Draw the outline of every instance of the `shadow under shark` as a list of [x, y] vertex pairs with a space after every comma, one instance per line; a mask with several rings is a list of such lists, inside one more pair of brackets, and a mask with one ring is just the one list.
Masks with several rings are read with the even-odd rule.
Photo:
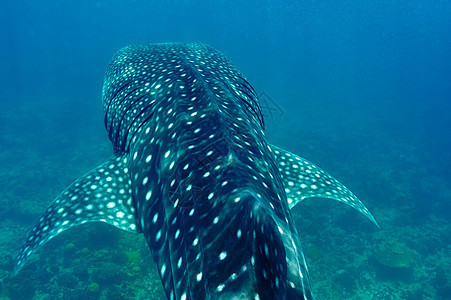
[[332, 198], [347, 204], [361, 212], [377, 225], [375, 220], [362, 203], [343, 185], [316, 166], [301, 157], [269, 144], [264, 135], [264, 121], [255, 91], [241, 73], [217, 50], [200, 43], [166, 43], [125, 47], [115, 55], [107, 70], [103, 90], [103, 103], [105, 114], [105, 125], [114, 149], [113, 157], [77, 180], [58, 196], [31, 231], [19, 254], [15, 270], [16, 274], [34, 251], [61, 232], [74, 226], [90, 222], [104, 222], [124, 230], [144, 234], [157, 266], [168, 299], [313, 299], [307, 268], [290, 210], [295, 205], [305, 198], [314, 197]]

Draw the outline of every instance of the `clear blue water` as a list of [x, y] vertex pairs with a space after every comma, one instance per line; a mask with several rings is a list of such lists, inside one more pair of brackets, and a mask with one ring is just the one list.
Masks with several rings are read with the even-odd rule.
[[[0, 3], [0, 177], [0, 217], [4, 231], [0, 248], [1, 297], [16, 299], [44, 295], [61, 295], [63, 290], [79, 291], [96, 280], [91, 273], [90, 278], [77, 277], [78, 285], [70, 286], [53, 279], [74, 267], [70, 262], [61, 263], [65, 247], [76, 237], [78, 253], [85, 247], [89, 249], [89, 235], [97, 234], [97, 227], [75, 229], [54, 242], [53, 250], [43, 250], [34, 263], [52, 269], [47, 279], [30, 270], [22, 277], [35, 282], [33, 292], [21, 294], [20, 286], [11, 277], [11, 258], [15, 257], [27, 230], [55, 196], [76, 178], [103, 161], [111, 152], [103, 122], [101, 91], [105, 69], [115, 51], [129, 44], [176, 41], [200, 41], [216, 47], [241, 69], [259, 93], [265, 92], [276, 113], [267, 115], [266, 123], [269, 140], [316, 163], [343, 182], [360, 197], [374, 214], [382, 228], [378, 230], [351, 210], [326, 200], [310, 200], [294, 210], [301, 239], [313, 258], [309, 262], [314, 289], [319, 299], [347, 298], [352, 299], [446, 299], [451, 297], [450, 259], [451, 161], [451, 7], [450, 1], [246, 1], [84, 1], [7, 1]], [[412, 263], [393, 278], [385, 275], [377, 254], [400, 245], [407, 247], [415, 256]], [[121, 253], [134, 249], [117, 241], [106, 246], [107, 251]], [[149, 287], [144, 284], [131, 288], [123, 297], [131, 299]], [[100, 283], [99, 293], [103, 298], [119, 282]], [[141, 276], [154, 274], [149, 258], [145, 257]], [[128, 269], [122, 267], [122, 282], [137, 282]], [[121, 242], [136, 238], [120, 235]], [[74, 260], [81, 260], [84, 254], [74, 254]], [[52, 257], [61, 257], [60, 261], [53, 262]], [[154, 277], [152, 284], [160, 284]]]

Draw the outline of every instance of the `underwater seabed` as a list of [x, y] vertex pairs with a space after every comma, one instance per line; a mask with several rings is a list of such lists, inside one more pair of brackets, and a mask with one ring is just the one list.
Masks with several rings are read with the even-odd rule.
[[330, 203], [326, 200], [320, 199], [315, 203], [304, 203], [293, 212], [297, 222], [309, 268], [312, 283], [317, 299], [420, 299], [451, 299], [451, 277], [449, 272], [451, 265], [450, 247], [451, 235], [451, 225], [444, 220], [432, 217], [428, 222], [418, 226], [393, 224], [397, 219], [403, 216], [395, 209], [386, 209], [383, 214], [375, 210], [375, 216], [381, 226], [380, 230], [374, 228], [363, 218], [347, 207], [342, 207], [337, 203]]
[[[35, 255], [16, 276], [12, 277], [14, 262], [26, 233], [52, 200], [72, 181], [110, 156], [109, 144], [105, 136], [93, 134], [89, 125], [96, 124], [98, 116], [92, 116], [93, 120], [85, 119], [86, 127], [71, 128], [70, 135], [76, 134], [77, 138], [72, 139], [59, 128], [49, 127], [40, 128], [43, 134], [39, 139], [33, 139], [25, 133], [10, 131], [0, 138], [0, 171], [0, 229], [0, 299], [165, 299], [163, 289], [147, 246], [142, 236], [124, 232], [103, 224], [86, 224], [67, 231], [48, 243]], [[308, 263], [313, 288], [317, 299], [451, 299], [450, 257], [451, 225], [443, 216], [428, 214], [417, 221], [417, 209], [414, 203], [387, 207], [381, 204], [368, 202], [359, 194], [382, 226], [380, 230], [352, 209], [327, 199], [309, 199], [297, 206], [293, 211]], [[29, 107], [11, 114], [0, 112], [0, 118], [6, 123], [14, 123], [29, 116], [31, 111], [38, 122], [47, 118], [45, 110]], [[399, 191], [400, 195], [392, 194], [394, 204], [405, 190], [387, 177], [387, 169], [369, 165], [369, 171], [373, 177], [379, 177], [385, 186], [392, 191]], [[358, 161], [353, 166], [350, 158], [341, 168], [358, 169]], [[319, 166], [323, 166], [320, 161], [315, 161]]]
[[[450, 266], [449, 245], [451, 226], [442, 220], [435, 219], [422, 226], [388, 226], [379, 230], [372, 228], [371, 224], [357, 225], [368, 221], [345, 207], [340, 207], [338, 203], [329, 204], [323, 199], [304, 203], [294, 211], [294, 216], [298, 221], [298, 230], [302, 236], [304, 251], [308, 261], [313, 288], [318, 299], [448, 299], [450, 294], [450, 278], [446, 271]], [[28, 227], [13, 220], [2, 219], [1, 225], [4, 231], [1, 236], [0, 251], [0, 275], [2, 279], [0, 299], [166, 299], [147, 245], [141, 236], [120, 231], [108, 225], [94, 223], [77, 227], [63, 233], [40, 250], [14, 278], [11, 273], [17, 250]], [[379, 223], [386, 224], [398, 214], [392, 210], [383, 212], [386, 217], [378, 216]], [[444, 239], [448, 241], [448, 245], [443, 244]]]

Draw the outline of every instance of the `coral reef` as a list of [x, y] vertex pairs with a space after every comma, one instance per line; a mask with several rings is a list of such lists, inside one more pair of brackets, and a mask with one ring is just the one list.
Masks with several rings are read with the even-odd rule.
[[388, 243], [381, 245], [375, 255], [376, 260], [382, 265], [391, 268], [407, 268], [411, 267], [415, 260], [416, 255], [414, 251], [409, 248], [404, 244], [400, 243]]

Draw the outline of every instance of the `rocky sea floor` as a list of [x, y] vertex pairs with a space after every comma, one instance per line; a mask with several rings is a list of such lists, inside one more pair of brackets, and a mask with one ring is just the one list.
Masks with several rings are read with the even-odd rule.
[[[23, 107], [12, 112], [0, 111], [0, 120], [9, 126], [0, 136], [0, 229], [0, 299], [166, 299], [148, 248], [142, 236], [121, 231], [108, 225], [94, 223], [76, 227], [63, 233], [43, 246], [16, 276], [12, 275], [15, 259], [26, 233], [55, 197], [71, 182], [110, 156], [110, 145], [98, 122], [99, 115], [84, 119], [83, 126], [66, 130], [45, 123], [47, 115], [34, 113], [46, 110], [39, 107]], [[427, 194], [428, 189], [440, 190], [439, 201], [451, 199], [446, 180], [426, 182], [413, 193], [415, 179], [422, 170], [409, 171], [396, 169], [404, 166], [392, 166], [389, 171], [383, 164], [384, 159], [367, 164], [366, 171], [371, 179], [378, 178], [378, 189], [371, 190], [363, 183], [359, 186], [359, 180], [366, 181], [365, 173], [361, 169], [361, 157], [349, 158], [335, 163], [319, 157], [314, 162], [323, 167], [328, 164], [336, 170], [343, 170], [342, 177], [336, 176], [347, 185], [353, 181], [359, 195], [372, 211], [381, 228], [377, 229], [373, 224], [350, 208], [328, 199], [309, 199], [294, 208], [293, 213], [308, 262], [312, 284], [317, 299], [451, 299], [451, 224], [445, 213], [418, 207], [418, 201], [406, 201], [415, 195]], [[416, 158], [405, 143], [405, 150], [392, 146], [393, 152], [384, 155], [406, 155], [402, 160], [412, 162]], [[308, 149], [308, 145], [285, 140], [287, 148], [302, 155], [300, 149]], [[30, 131], [26, 126], [31, 113], [40, 125]], [[386, 198], [382, 203], [376, 200], [383, 195], [392, 197], [389, 206]], [[278, 128], [275, 124], [269, 138], [276, 135]], [[403, 174], [402, 180], [394, 180], [396, 172]], [[284, 137], [278, 135], [277, 142], [284, 145]], [[363, 199], [367, 190], [371, 200]], [[92, 132], [91, 125], [100, 130]], [[285, 124], [278, 127], [288, 127], [294, 124]]]

